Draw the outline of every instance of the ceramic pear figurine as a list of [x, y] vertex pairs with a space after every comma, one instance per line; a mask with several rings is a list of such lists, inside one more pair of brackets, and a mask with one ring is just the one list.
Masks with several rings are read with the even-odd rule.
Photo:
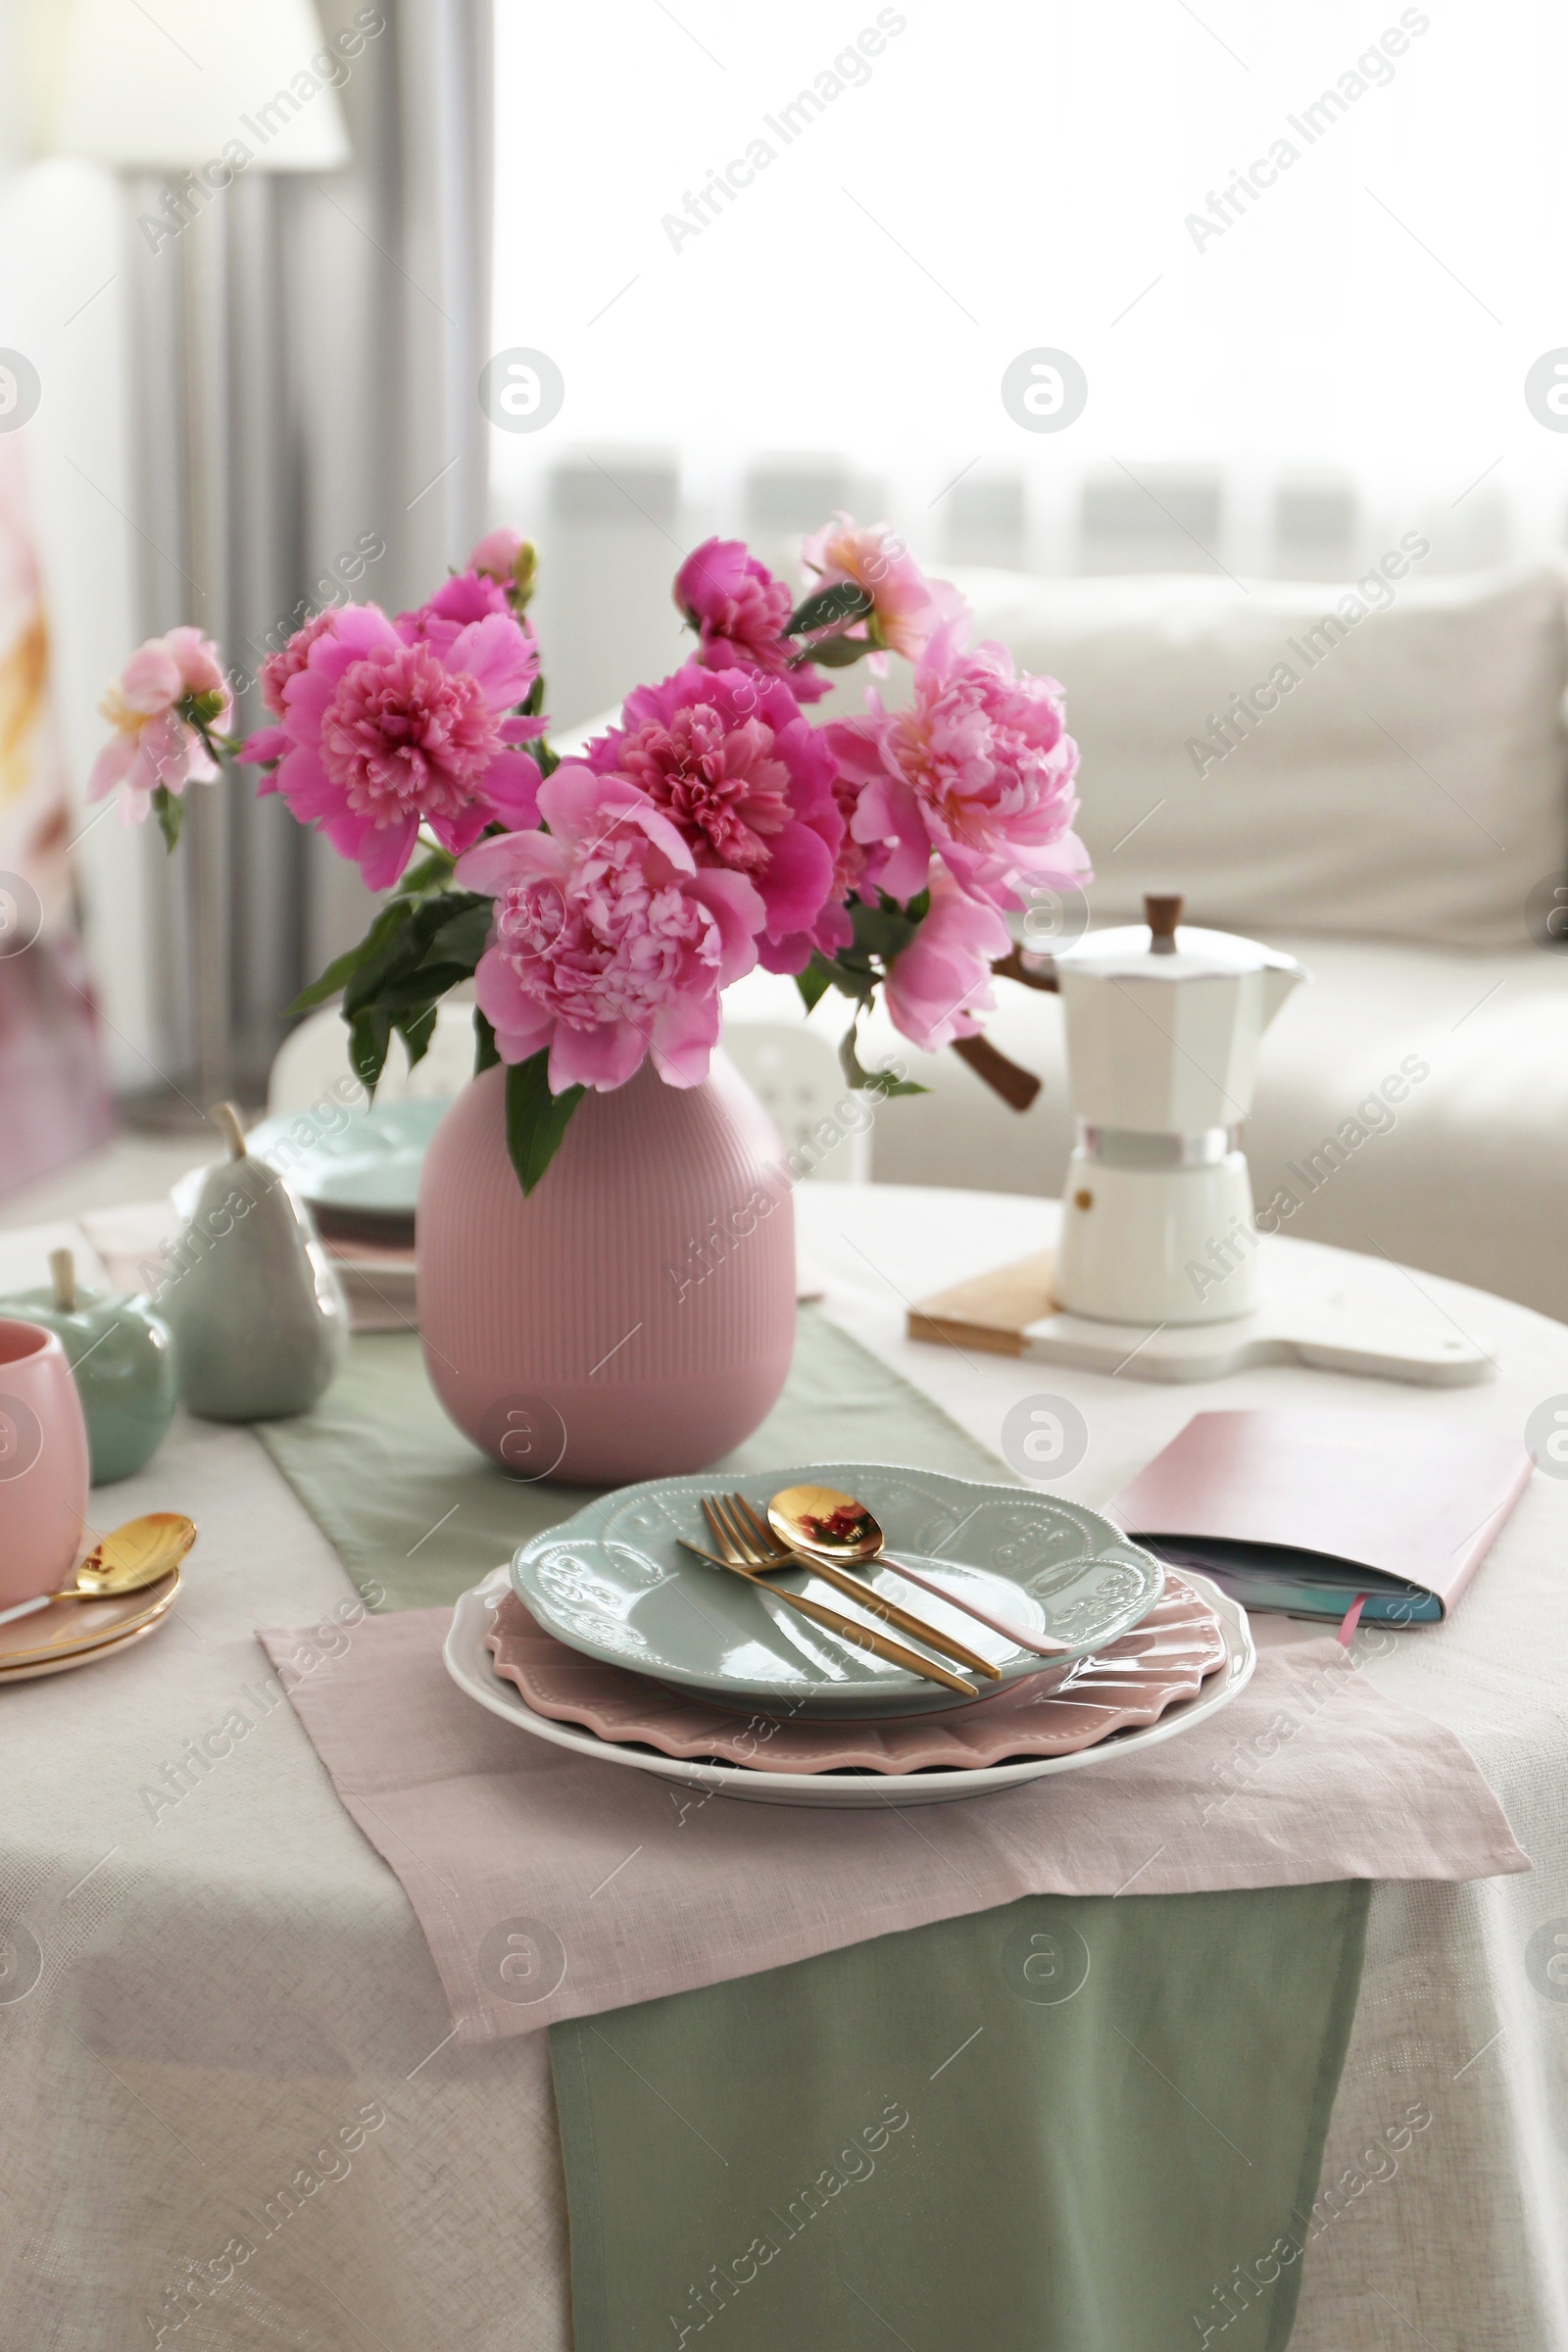
[[296, 1415], [314, 1406], [343, 1364], [350, 1331], [345, 1298], [307, 1207], [273, 1169], [247, 1154], [237, 1109], [224, 1102], [213, 1114], [229, 1147], [229, 1158], [208, 1170], [194, 1213], [172, 1255], [158, 1300], [174, 1330], [181, 1400], [193, 1415], [216, 1420], [245, 1422]]
[[78, 1287], [74, 1252], [63, 1248], [49, 1253], [53, 1288], [23, 1293], [3, 1303], [7, 1310], [56, 1333], [65, 1349], [83, 1410], [89, 1444], [91, 1484], [96, 1487], [123, 1479], [146, 1465], [167, 1432], [176, 1404], [177, 1389], [173, 1341], [169, 1327], [146, 1298]]

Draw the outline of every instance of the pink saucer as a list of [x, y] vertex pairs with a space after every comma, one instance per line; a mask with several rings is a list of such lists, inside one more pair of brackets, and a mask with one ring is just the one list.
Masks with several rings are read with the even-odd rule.
[[1225, 1664], [1228, 1649], [1217, 1613], [1179, 1573], [1168, 1569], [1161, 1598], [1143, 1623], [1045, 1690], [1033, 1677], [993, 1698], [938, 1714], [866, 1722], [743, 1717], [704, 1706], [637, 1674], [586, 1657], [541, 1629], [514, 1593], [502, 1599], [486, 1639], [498, 1675], [513, 1683], [538, 1715], [582, 1726], [612, 1742], [640, 1742], [668, 1755], [807, 1775], [848, 1768], [902, 1775], [930, 1768], [971, 1769], [1019, 1758], [1058, 1755], [1089, 1747], [1125, 1727], [1152, 1724], [1173, 1702], [1195, 1696], [1205, 1677]]

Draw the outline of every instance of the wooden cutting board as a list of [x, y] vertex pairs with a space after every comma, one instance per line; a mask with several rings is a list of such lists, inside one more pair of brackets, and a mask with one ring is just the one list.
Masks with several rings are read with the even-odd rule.
[[906, 1314], [906, 1335], [913, 1340], [1157, 1383], [1212, 1380], [1265, 1364], [1288, 1362], [1430, 1386], [1466, 1385], [1494, 1377], [1496, 1363], [1485, 1346], [1463, 1334], [1440, 1306], [1395, 1314], [1356, 1296], [1337, 1260], [1287, 1246], [1264, 1259], [1264, 1298], [1255, 1313], [1209, 1325], [1156, 1325], [1149, 1329], [1068, 1314], [1053, 1298], [1054, 1251], [1043, 1250], [914, 1302]]
[[911, 1340], [975, 1348], [1018, 1357], [1026, 1351], [1026, 1328], [1056, 1311], [1052, 1290], [1054, 1251], [1046, 1250], [958, 1284], [914, 1303], [907, 1311], [906, 1332]]

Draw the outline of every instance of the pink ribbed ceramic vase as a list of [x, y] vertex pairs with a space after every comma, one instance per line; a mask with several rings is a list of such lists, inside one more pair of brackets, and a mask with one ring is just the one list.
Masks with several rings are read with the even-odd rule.
[[492, 1067], [461, 1094], [429, 1142], [417, 1205], [419, 1322], [429, 1379], [452, 1420], [514, 1475], [608, 1486], [703, 1468], [753, 1432], [775, 1401], [789, 1370], [796, 1322], [793, 1210], [783, 1147], [762, 1105], [718, 1053], [707, 1082], [694, 1090], [667, 1087], [648, 1064], [620, 1090], [584, 1097], [550, 1166], [525, 1198], [506, 1151], [504, 1071]]

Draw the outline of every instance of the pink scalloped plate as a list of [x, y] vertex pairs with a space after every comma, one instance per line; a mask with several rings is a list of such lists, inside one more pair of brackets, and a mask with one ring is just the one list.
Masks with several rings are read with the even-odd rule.
[[502, 1599], [485, 1640], [497, 1674], [514, 1685], [533, 1711], [553, 1720], [578, 1725], [614, 1743], [638, 1742], [673, 1757], [718, 1761], [777, 1773], [808, 1775], [856, 1769], [895, 1775], [941, 1768], [967, 1770], [1018, 1759], [1062, 1755], [1092, 1746], [1127, 1727], [1152, 1725], [1172, 1703], [1195, 1696], [1206, 1677], [1227, 1664], [1227, 1642], [1217, 1612], [1179, 1573], [1168, 1571], [1162, 1597], [1142, 1624], [1047, 1689], [1032, 1678], [994, 1697], [934, 1715], [871, 1721], [748, 1717], [708, 1708], [646, 1678], [572, 1650], [539, 1627], [514, 1592]]

